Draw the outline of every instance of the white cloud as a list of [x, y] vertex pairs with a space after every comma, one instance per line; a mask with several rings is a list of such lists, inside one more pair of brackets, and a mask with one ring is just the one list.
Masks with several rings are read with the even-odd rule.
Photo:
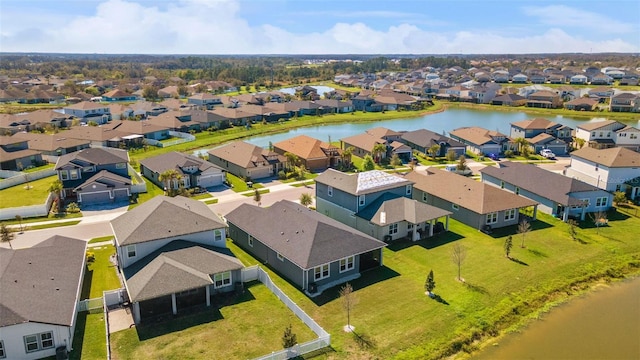
[[22, 22], [10, 19], [21, 15], [3, 13], [1, 18], [3, 25], [0, 40], [2, 51], [101, 53], [198, 54], [374, 54], [397, 53], [430, 54], [469, 53], [543, 53], [566, 52], [639, 52], [640, 46], [620, 39], [601, 41], [588, 40], [573, 36], [558, 28], [552, 28], [543, 33], [524, 36], [512, 35], [508, 32], [482, 29], [453, 32], [427, 31], [413, 24], [404, 24], [376, 30], [364, 22], [340, 22], [321, 32], [294, 33], [273, 25], [253, 26], [239, 15], [238, 1], [181, 0], [161, 8], [127, 0], [106, 0], [98, 5], [94, 14], [69, 18], [53, 14], [44, 22]]
[[[610, 18], [600, 13], [588, 11], [563, 5], [550, 5], [542, 7], [524, 7], [523, 10], [525, 14], [533, 17], [537, 17], [541, 23], [558, 27], [574, 27], [591, 29], [595, 32], [604, 33], [629, 33], [637, 30], [637, 24], [635, 30], [633, 24], [624, 23], [617, 19]], [[621, 8], [622, 12], [625, 9]]]

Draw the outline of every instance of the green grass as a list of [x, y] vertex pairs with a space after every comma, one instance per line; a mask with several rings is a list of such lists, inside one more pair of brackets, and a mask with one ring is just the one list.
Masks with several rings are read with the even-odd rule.
[[106, 236], [105, 236], [93, 238], [90, 240], [89, 240], [88, 244], [98, 243], [108, 241], [110, 241], [114, 239], [114, 236], [110, 235]]
[[[270, 192], [270, 190], [266, 188], [263, 188], [258, 190], [258, 193], [262, 195], [262, 194], [266, 194]], [[247, 197], [251, 197], [255, 196], [255, 191], [251, 192], [247, 192], [242, 194], [242, 195]]]
[[81, 312], [78, 314], [73, 341], [73, 350], [69, 355], [70, 360], [99, 359], [105, 359], [107, 355], [106, 348], [106, 338], [104, 318], [102, 312], [97, 313]]
[[119, 331], [111, 335], [111, 347], [114, 357], [120, 360], [135, 359], [240, 359], [253, 358], [283, 349], [281, 339], [285, 328], [290, 324], [299, 344], [316, 338], [315, 334], [309, 329], [274, 295], [262, 284], [253, 282], [249, 284], [243, 294], [217, 304], [212, 304], [212, 308], [196, 314], [184, 316], [162, 323]]
[[191, 199], [198, 200], [204, 199], [208, 199], [214, 197], [209, 193], [207, 192], [192, 196]]
[[283, 180], [279, 180], [280, 182], [285, 183], [290, 183], [305, 180], [312, 180], [316, 178], [319, 174], [320, 173], [316, 173], [306, 172], [304, 175], [304, 179], [299, 179], [294, 177], [287, 179]]
[[[385, 267], [364, 273], [362, 277], [352, 282], [358, 302], [350, 315], [358, 334], [370, 340], [374, 347], [360, 347], [353, 337], [341, 331], [347, 320], [335, 287], [312, 300], [302, 293], [298, 289], [269, 270], [276, 284], [331, 334], [334, 353], [316, 358], [321, 359], [381, 358], [386, 359], [432, 359], [446, 357], [457, 351], [473, 351], [479, 340], [518, 328], [550, 307], [588, 289], [596, 282], [640, 273], [640, 242], [627, 236], [640, 228], [640, 219], [616, 213], [609, 215], [609, 226], [600, 229], [600, 234], [586, 221], [578, 231], [579, 242], [570, 238], [567, 224], [543, 214], [526, 237], [525, 248], [520, 247], [521, 238], [516, 235], [515, 227], [497, 230], [491, 237], [456, 221], [450, 222], [450, 232], [429, 240], [391, 243], [383, 255]], [[451, 260], [451, 251], [456, 242], [467, 248], [467, 257], [461, 268], [465, 283], [457, 281], [457, 269]], [[424, 282], [430, 270], [434, 270], [438, 301], [424, 295]], [[232, 243], [229, 247], [243, 263], [249, 265], [259, 263]], [[514, 235], [513, 261], [505, 258], [503, 248], [506, 235]]]
[[[38, 222], [45, 222], [49, 221], [71, 219], [78, 218], [82, 217], [82, 213], [80, 212], [78, 213], [68, 213], [50, 214], [47, 216], [28, 218], [22, 220], [21, 223], [24, 225], [24, 231], [30, 228], [27, 224]], [[8, 225], [17, 225], [21, 222], [12, 219], [13, 220], [6, 220], [0, 221], [0, 223]]]
[[313, 180], [308, 180], [300, 183], [296, 183], [290, 184], [290, 186], [295, 187], [302, 187], [312, 185], [316, 182]]
[[39, 205], [44, 204], [49, 193], [49, 188], [51, 184], [56, 178], [56, 175], [29, 182], [30, 189], [25, 188], [27, 183], [0, 190], [0, 208], [9, 208], [22, 206]]
[[149, 200], [156, 196], [164, 194], [164, 190], [159, 187], [155, 184], [146, 178], [144, 176], [143, 178], [147, 186], [147, 193], [140, 193], [138, 197], [137, 203], [129, 205], [128, 211], [136, 207], [144, 202]]
[[228, 173], [227, 172], [226, 178], [228, 182], [232, 185], [232, 190], [235, 192], [242, 192], [254, 189], [259, 189], [264, 187], [263, 185], [259, 183], [253, 182], [252, 187], [253, 188], [249, 188], [246, 182], [240, 178], [232, 174]]
[[59, 227], [70, 226], [76, 225], [80, 223], [80, 219], [75, 221], [56, 222], [44, 223], [46, 224], [32, 225], [28, 226], [25, 230], [37, 230], [53, 228]]
[[205, 204], [209, 205], [218, 203], [218, 199], [214, 198], [215, 199], [209, 199], [204, 201]]
[[92, 263], [89, 263], [84, 278], [81, 299], [85, 299], [102, 297], [103, 291], [110, 290], [119, 289], [121, 286], [116, 270], [116, 266], [109, 261], [110, 256], [115, 254], [115, 247], [110, 245], [88, 249], [88, 252], [94, 253], [95, 259]]
[[43, 170], [52, 169], [55, 167], [55, 163], [48, 163], [44, 165], [23, 170], [23, 172], [27, 173], [31, 173]]

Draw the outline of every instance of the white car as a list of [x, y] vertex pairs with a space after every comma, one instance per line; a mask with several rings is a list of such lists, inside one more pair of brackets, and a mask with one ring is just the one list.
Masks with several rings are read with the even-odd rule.
[[549, 149], [543, 149], [540, 151], [540, 155], [544, 157], [549, 159], [553, 159], [555, 158], [555, 154]]

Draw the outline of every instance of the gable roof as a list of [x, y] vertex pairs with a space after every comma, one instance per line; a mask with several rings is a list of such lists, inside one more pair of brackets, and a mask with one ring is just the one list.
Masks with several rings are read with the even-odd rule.
[[163, 195], [154, 197], [150, 200], [112, 220], [111, 224], [115, 237], [117, 245], [121, 246], [175, 237], [218, 229], [227, 227], [219, 217], [208, 208], [203, 202], [179, 196], [173, 198]]
[[0, 306], [0, 327], [29, 322], [35, 322], [67, 326], [71, 326], [75, 314], [85, 261], [86, 241], [78, 239], [55, 235], [30, 248], [18, 249], [12, 249], [0, 248]]
[[88, 101], [81, 101], [79, 103], [64, 107], [64, 109], [85, 110], [104, 109], [108, 109], [108, 105], [101, 104], [99, 103]]
[[525, 164], [516, 162], [504, 161], [499, 163], [499, 167], [489, 166], [480, 170], [481, 174], [486, 174], [548, 199], [565, 206], [576, 205], [581, 202], [570, 194], [577, 192], [600, 191], [602, 190], [585, 182], [546, 170], [531, 164]]
[[283, 156], [258, 146], [242, 141], [237, 141], [209, 150], [208, 154], [230, 162], [244, 169], [254, 168], [260, 166], [266, 166], [270, 161], [285, 162], [286, 160]]
[[103, 185], [107, 187], [114, 187], [114, 184], [131, 185], [131, 179], [112, 173], [106, 170], [102, 170], [97, 173], [85, 181], [74, 189], [74, 191], [82, 190], [87, 187], [96, 183]]
[[391, 136], [399, 136], [403, 134], [401, 133], [387, 128], [381, 127], [376, 127], [366, 130], [365, 133], [366, 133], [379, 138], [383, 138]]
[[485, 214], [517, 208], [532, 206], [538, 204], [536, 202], [514, 194], [484, 183], [479, 182], [461, 175], [435, 168], [428, 168], [427, 171], [418, 173], [415, 170], [404, 177], [415, 182], [414, 188], [443, 199], [447, 201], [470, 210], [479, 214]]
[[355, 215], [379, 226], [405, 221], [415, 224], [428, 221], [452, 214], [451, 212], [411, 199], [395, 194], [389, 193], [385, 193]]
[[58, 158], [55, 168], [57, 170], [69, 164], [74, 164], [77, 162], [84, 162], [96, 165], [116, 164], [117, 163], [128, 162], [129, 160], [128, 152], [126, 150], [111, 148], [87, 148], [82, 150], [63, 155]]
[[310, 269], [314, 267], [336, 261], [343, 258], [364, 253], [385, 247], [386, 244], [376, 239], [315, 211], [298, 204], [286, 200], [282, 200], [267, 208], [263, 208], [248, 204], [242, 204], [226, 216], [228, 222], [233, 224], [273, 250], [285, 257], [302, 269]]
[[605, 120], [603, 121], [599, 121], [591, 122], [579, 125], [577, 127], [581, 129], [590, 131], [599, 129], [615, 123], [619, 124], [622, 128], [625, 125], [614, 120]]
[[351, 145], [370, 152], [376, 145], [381, 144], [386, 144], [387, 141], [381, 138], [382, 137], [375, 136], [365, 132], [360, 134], [340, 139], [343, 143]]
[[543, 118], [536, 118], [512, 123], [511, 124], [512, 126], [517, 127], [523, 129], [548, 129], [553, 128], [559, 126], [559, 124]]
[[454, 130], [450, 132], [451, 137], [452, 135], [476, 145], [482, 145], [490, 142], [494, 142], [494, 137], [502, 137], [507, 138], [507, 135], [501, 133], [497, 131], [492, 131], [479, 127], [463, 127]]
[[301, 158], [306, 160], [313, 159], [324, 158], [328, 157], [327, 151], [331, 150], [340, 151], [337, 147], [306, 135], [300, 135], [274, 144], [273, 143], [274, 148], [282, 149], [285, 152], [289, 152], [296, 155]]
[[412, 143], [422, 147], [428, 148], [435, 144], [445, 143], [452, 147], [466, 147], [463, 143], [445, 136], [426, 129], [417, 129], [419, 130], [409, 131], [402, 134], [401, 139]]
[[156, 156], [140, 160], [140, 164], [152, 171], [159, 174], [171, 169], [174, 169], [183, 174], [182, 168], [193, 166], [197, 166], [198, 170], [201, 172], [208, 170], [212, 168], [222, 170], [219, 166], [215, 165], [196, 156], [185, 154], [174, 151]]
[[54, 151], [61, 148], [68, 148], [86, 145], [90, 145], [90, 141], [86, 140], [69, 138], [64, 137], [60, 133], [51, 135], [36, 133], [31, 133], [19, 132], [12, 136], [16, 138], [26, 140], [30, 149], [42, 151]]
[[392, 174], [379, 170], [372, 170], [353, 174], [349, 174], [333, 169], [328, 169], [315, 178], [315, 182], [327, 185], [353, 195], [359, 195], [397, 188], [412, 184], [412, 182], [400, 176]]
[[133, 97], [134, 95], [128, 93], [122, 90], [118, 89], [115, 89], [113, 90], [103, 94], [102, 97], [114, 98], [118, 98]]
[[199, 288], [213, 284], [213, 274], [242, 269], [243, 265], [238, 259], [228, 254], [222, 253], [223, 249], [182, 240], [176, 240], [167, 244], [138, 261], [124, 270], [127, 288], [131, 301], [136, 302], [147, 300], [174, 293]]
[[588, 147], [584, 147], [572, 152], [571, 156], [583, 159], [612, 168], [629, 167], [640, 168], [640, 153], [634, 151], [623, 147], [616, 147], [605, 149], [599, 149]]
[[534, 137], [526, 140], [531, 144], [546, 144], [550, 142], [552, 142], [556, 144], [566, 144], [566, 142], [560, 139], [555, 138], [554, 136], [546, 133], [540, 133]]

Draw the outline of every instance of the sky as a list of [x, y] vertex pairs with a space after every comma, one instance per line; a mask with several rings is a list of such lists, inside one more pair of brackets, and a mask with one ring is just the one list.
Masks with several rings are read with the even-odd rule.
[[113, 54], [433, 54], [509, 54], [581, 52], [586, 53], [611, 52], [640, 53], [640, 0], [570, 0], [566, 1], [536, 0], [451, 0], [447, 1], [423, 0], [63, 0], [0, 0], [0, 52], [106, 53]]

